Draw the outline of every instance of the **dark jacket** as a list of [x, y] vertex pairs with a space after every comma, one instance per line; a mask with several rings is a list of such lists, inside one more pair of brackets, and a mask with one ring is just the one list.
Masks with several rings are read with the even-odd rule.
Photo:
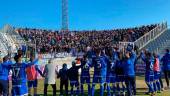
[[63, 82], [69, 81], [68, 80], [68, 69], [67, 68], [63, 68], [61, 69], [60, 69], [57, 77], [60, 78], [60, 82], [64, 81]]
[[68, 76], [70, 81], [78, 81], [79, 79], [78, 80], [79, 75], [78, 70], [83, 66], [79, 65], [81, 66], [75, 66], [71, 67], [68, 71]]

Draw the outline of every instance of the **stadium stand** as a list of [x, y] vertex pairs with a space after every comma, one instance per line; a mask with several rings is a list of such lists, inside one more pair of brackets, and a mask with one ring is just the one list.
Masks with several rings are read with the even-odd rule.
[[164, 54], [165, 53], [164, 50], [168, 48], [169, 50], [170, 46], [169, 48], [170, 44], [170, 37], [169, 39], [170, 35], [170, 30], [167, 30], [156, 39], [152, 42], [148, 44], [145, 48], [146, 49], [147, 49], [152, 52], [155, 52], [160, 54]]
[[15, 52], [20, 48], [22, 47], [20, 46], [24, 44], [25, 45], [27, 44], [23, 41], [25, 40], [21, 38], [20, 35], [15, 32], [14, 33], [14, 28], [9, 25], [6, 25], [2, 28], [1, 33], [1, 42], [2, 40], [6, 49], [7, 50], [13, 53], [17, 53]]
[[[161, 49], [164, 49], [166, 46], [163, 45], [167, 45], [168, 48], [168, 39], [169, 33], [168, 35], [169, 30], [167, 31], [161, 29], [166, 29], [164, 28], [160, 29], [159, 27], [166, 27], [167, 23], [164, 23], [165, 25], [162, 23], [159, 24], [155, 24], [147, 25], [139, 27], [129, 28], [125, 29], [105, 30], [95, 31], [97, 30], [83, 31], [69, 31], [73, 34], [65, 35], [62, 34], [58, 31], [44, 30], [40, 29], [20, 28], [14, 28], [8, 25], [5, 26], [1, 32], [1, 36], [3, 39], [1, 38], [1, 42], [3, 42], [6, 50], [9, 49], [9, 46], [12, 46], [11, 50], [13, 51], [11, 52], [17, 52], [15, 51], [23, 46], [21, 45], [36, 45], [36, 50], [40, 53], [47, 53], [45, 54], [52, 53], [56, 53], [69, 52], [74, 53], [83, 52], [85, 51], [87, 46], [91, 46], [95, 48], [96, 46], [103, 47], [115, 47], [120, 46], [120, 42], [130, 43], [138, 45], [139, 48], [143, 48], [143, 47], [153, 51], [154, 52], [162, 52]], [[150, 40], [146, 38], [148, 37], [154, 38], [156, 39]], [[139, 41], [142, 42], [141, 44], [135, 41]], [[154, 31], [158, 33], [150, 32]], [[150, 35], [152, 36], [148, 36], [148, 35]], [[154, 36], [153, 33], [155, 34]], [[154, 46], [157, 45], [156, 47]]]
[[[91, 46], [93, 47], [98, 46], [102, 48], [103, 47], [110, 47], [117, 46], [117, 45], [120, 41], [127, 42], [133, 42], [156, 27], [158, 25], [156, 24], [152, 24], [150, 25], [149, 25], [138, 27], [123, 29], [107, 30], [95, 31], [97, 30], [85, 31], [70, 31], [75, 35], [69, 35], [62, 37], [63, 35], [58, 32], [60, 31], [51, 32], [53, 31], [48, 30], [32, 29], [24, 28], [20, 28], [16, 29], [19, 34], [27, 41], [32, 42], [30, 43], [36, 44], [37, 48], [37, 51], [42, 53], [49, 52], [59, 52], [66, 51], [68, 52], [74, 48], [79, 51], [85, 51], [85, 49], [87, 46]], [[65, 50], [62, 50], [63, 49]]]
[[7, 55], [7, 48], [2, 35], [4, 34], [0, 33], [0, 47], [1, 55], [3, 56]]

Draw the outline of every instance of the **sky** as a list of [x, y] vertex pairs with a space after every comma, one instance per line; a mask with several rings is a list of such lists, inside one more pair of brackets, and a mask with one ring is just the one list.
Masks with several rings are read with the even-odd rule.
[[[123, 28], [139, 26], [148, 24], [157, 23], [164, 21], [166, 21], [170, 22], [170, 0], [68, 0], [69, 4], [68, 3], [69, 11], [69, 29], [72, 30], [99, 30], [108, 29]], [[61, 0], [0, 0], [0, 28], [2, 28], [5, 24], [9, 24], [12, 26], [19, 28], [21, 27], [46, 29], [59, 30], [61, 29]]]

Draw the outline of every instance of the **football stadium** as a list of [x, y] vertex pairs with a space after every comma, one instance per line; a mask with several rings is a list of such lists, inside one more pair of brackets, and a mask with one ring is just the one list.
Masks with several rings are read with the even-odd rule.
[[[167, 11], [170, 3], [168, 0], [151, 0], [149, 1], [145, 0], [137, 2], [132, 0], [126, 1], [122, 0], [118, 1], [114, 0], [98, 1], [97, 0], [91, 1], [60, 0], [56, 2], [55, 0], [47, 2], [38, 0], [36, 1], [31, 0], [27, 1], [16, 0], [11, 2], [8, 5], [2, 5], [7, 4], [7, 1], [2, 2], [0, 17], [0, 26], [2, 26], [0, 30], [0, 96], [170, 96], [170, 87], [169, 83], [170, 75], [170, 28], [169, 30], [170, 15]], [[60, 7], [58, 14], [52, 15], [57, 16], [62, 20], [56, 21], [62, 24], [55, 23], [55, 19], [50, 14], [51, 10], [55, 10], [54, 6], [56, 7]], [[60, 6], [55, 6], [54, 1], [59, 4]], [[3, 7], [7, 7], [5, 11], [2, 9]], [[110, 18], [115, 18], [113, 22]], [[50, 20], [46, 22], [45, 18]], [[76, 17], [77, 15], [77, 19], [72, 19]], [[41, 25], [42, 21], [45, 23]], [[41, 21], [42, 17], [44, 20]]]

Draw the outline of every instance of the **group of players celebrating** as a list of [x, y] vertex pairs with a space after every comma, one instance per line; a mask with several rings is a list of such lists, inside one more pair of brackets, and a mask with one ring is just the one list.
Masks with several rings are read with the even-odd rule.
[[[145, 81], [148, 87], [148, 91], [147, 94], [154, 95], [158, 92], [164, 91], [160, 73], [164, 72], [164, 73], [168, 88], [169, 84], [168, 74], [170, 74], [170, 54], [167, 48], [165, 54], [161, 59], [158, 54], [149, 52], [148, 50], [143, 50], [138, 56], [133, 49], [133, 45], [128, 45], [126, 49], [120, 51], [119, 48], [102, 48], [88, 49], [84, 56], [80, 59], [81, 65], [77, 66], [75, 61], [72, 62], [72, 67], [68, 69], [67, 64], [63, 64], [63, 67], [59, 71], [54, 71], [54, 74], [51, 73], [53, 69], [55, 70], [55, 67], [49, 67], [48, 64], [45, 67], [44, 72], [41, 72], [35, 63], [39, 60], [37, 59], [34, 60], [34, 56], [30, 56], [30, 61], [27, 63], [23, 62], [22, 59], [23, 57], [22, 52], [19, 51], [14, 57], [15, 63], [10, 60], [10, 56], [6, 56], [1, 60], [0, 69], [0, 94], [4, 96], [8, 96], [8, 85], [9, 79], [8, 81], [9, 70], [13, 71], [12, 72], [12, 96], [23, 96], [28, 95], [28, 91], [30, 93], [30, 89], [33, 85], [34, 89], [34, 96], [38, 95], [36, 91], [37, 83], [37, 76], [35, 71], [37, 71], [45, 78], [44, 82], [44, 96], [47, 96], [47, 88], [48, 84], [52, 85], [53, 89], [53, 96], [56, 96], [56, 82], [54, 83], [55, 76], [53, 74], [57, 75], [58, 78], [60, 78], [60, 95], [63, 96], [64, 94], [63, 90], [63, 86], [65, 86], [65, 95], [71, 95], [69, 96], [79, 95], [84, 96], [84, 84], [88, 84], [88, 96], [95, 96], [95, 88], [96, 84], [100, 84], [100, 96], [104, 96], [104, 92], [106, 91], [107, 96], [132, 96], [136, 95], [136, 80], [135, 65], [140, 57], [146, 65], [145, 77]], [[69, 93], [68, 88], [69, 82], [71, 89]], [[79, 79], [79, 69], [81, 70]], [[48, 62], [51, 63], [51, 58]], [[161, 67], [160, 62], [163, 62]], [[28, 71], [30, 70], [36, 70], [34, 71]], [[34, 74], [31, 77], [30, 74]], [[73, 90], [76, 88], [78, 90]], [[53, 82], [54, 84], [50, 83]], [[28, 90], [27, 89], [28, 85]]]

